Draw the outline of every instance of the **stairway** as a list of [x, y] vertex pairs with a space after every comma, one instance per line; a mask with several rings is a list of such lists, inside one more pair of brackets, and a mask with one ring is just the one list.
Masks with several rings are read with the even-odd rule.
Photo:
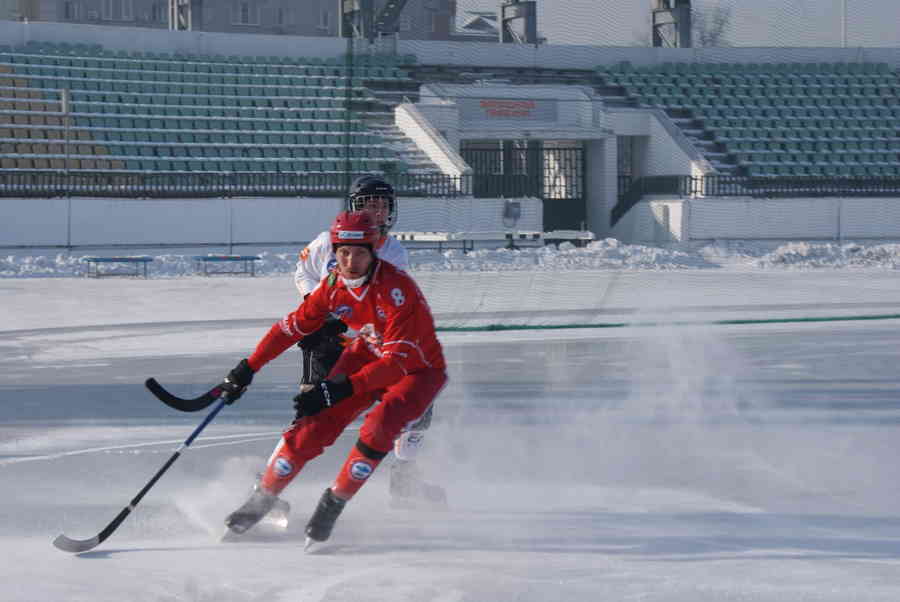
[[386, 123], [382, 115], [372, 116], [372, 120], [366, 119], [367, 127], [372, 131], [377, 133], [383, 138], [385, 146], [393, 151], [399, 159], [407, 165], [409, 173], [426, 174], [438, 174], [442, 173], [439, 167], [416, 145], [414, 141], [404, 134], [393, 122], [393, 116], [391, 112], [391, 123]]
[[[717, 171], [723, 175], [738, 175], [739, 167], [731, 156], [725, 152], [720, 143], [713, 138], [709, 137], [702, 120], [695, 118], [689, 110], [678, 108], [665, 108], [663, 109], [672, 121], [701, 153]], [[602, 99], [605, 107], [629, 107], [638, 108], [642, 106], [637, 98], [628, 95], [624, 88], [614, 85], [609, 85], [600, 78], [594, 78], [593, 87], [598, 96]]]

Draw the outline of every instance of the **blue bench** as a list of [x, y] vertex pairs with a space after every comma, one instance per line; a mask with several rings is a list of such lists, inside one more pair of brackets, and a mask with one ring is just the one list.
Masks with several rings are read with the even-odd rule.
[[[80, 260], [87, 263], [87, 276], [97, 277], [110, 276], [139, 276], [148, 277], [148, 264], [154, 260], [149, 256], [125, 256], [103, 257], [92, 257], [84, 257]], [[116, 270], [114, 266], [123, 266], [132, 267], [134, 269]], [[100, 266], [110, 266], [110, 269], [104, 270]]]
[[[210, 254], [194, 256], [193, 258], [202, 268], [203, 274], [207, 276], [214, 274], [249, 274], [252, 278], [255, 274], [255, 263], [261, 260], [260, 256], [252, 255], [223, 255]], [[210, 270], [210, 266], [219, 265], [224, 266], [218, 269]], [[234, 269], [228, 269], [228, 266], [233, 266]]]

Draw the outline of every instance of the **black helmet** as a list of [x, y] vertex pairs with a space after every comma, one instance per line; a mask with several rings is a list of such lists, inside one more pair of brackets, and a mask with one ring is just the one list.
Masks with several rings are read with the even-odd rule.
[[369, 197], [378, 197], [387, 199], [388, 205], [388, 213], [382, 226], [382, 233], [386, 234], [396, 221], [397, 207], [395, 193], [393, 187], [381, 177], [374, 175], [364, 175], [355, 179], [351, 185], [347, 201], [346, 210], [351, 211], [363, 211], [366, 207], [366, 202]]

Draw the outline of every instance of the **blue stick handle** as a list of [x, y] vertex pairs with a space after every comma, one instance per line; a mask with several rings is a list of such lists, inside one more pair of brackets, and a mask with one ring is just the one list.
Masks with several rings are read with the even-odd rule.
[[182, 446], [183, 449], [191, 445], [194, 440], [216, 416], [223, 408], [226, 403], [225, 399], [221, 398], [210, 412], [185, 441]]
[[150, 480], [131, 501], [102, 531], [92, 538], [81, 540], [74, 540], [63, 535], [56, 538], [53, 545], [67, 552], [78, 553], [92, 549], [107, 539], [136, 507], [145, 495], [178, 458], [183, 450], [189, 446], [222, 409], [226, 403], [224, 397], [220, 397], [219, 401], [205, 418], [194, 430]]

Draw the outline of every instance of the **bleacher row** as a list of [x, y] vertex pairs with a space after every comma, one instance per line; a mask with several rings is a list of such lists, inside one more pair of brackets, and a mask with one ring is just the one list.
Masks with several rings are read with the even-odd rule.
[[[95, 46], [54, 45], [43, 43], [14, 49], [0, 46], [0, 169], [19, 169], [225, 171], [307, 171], [320, 172], [406, 170], [406, 166], [376, 133], [367, 128], [361, 113], [381, 106], [367, 86], [409, 85], [410, 79], [400, 70], [398, 61], [382, 57], [355, 57], [351, 67], [338, 58], [202, 56], [114, 52]], [[62, 89], [70, 89], [68, 129], [63, 118]]]
[[721, 149], [735, 160], [743, 174], [798, 176], [815, 175], [900, 176], [900, 77], [885, 63], [777, 63], [773, 64], [703, 63], [665, 63], [658, 67], [637, 69], [625, 62], [598, 67], [597, 74], [608, 86], [618, 86], [642, 105], [663, 108], [674, 118], [690, 117], [690, 128], [702, 129], [708, 139], [718, 142]]

